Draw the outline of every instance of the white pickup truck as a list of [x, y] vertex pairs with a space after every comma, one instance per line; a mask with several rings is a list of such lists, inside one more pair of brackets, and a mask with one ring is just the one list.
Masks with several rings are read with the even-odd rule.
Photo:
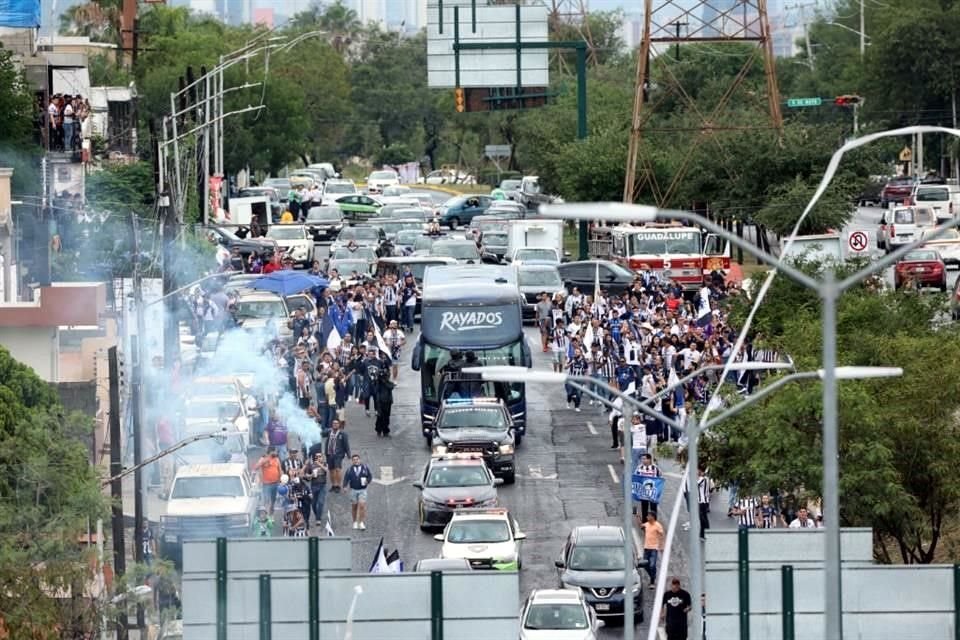
[[937, 221], [950, 219], [959, 212], [956, 202], [960, 194], [954, 188], [944, 184], [917, 184], [913, 188], [910, 198], [911, 204], [932, 209]]
[[243, 463], [221, 463], [182, 466], [178, 469], [172, 485], [165, 515], [161, 519], [161, 544], [163, 555], [168, 557], [178, 553], [183, 540], [210, 539], [221, 537], [248, 537], [260, 496], [260, 488]]

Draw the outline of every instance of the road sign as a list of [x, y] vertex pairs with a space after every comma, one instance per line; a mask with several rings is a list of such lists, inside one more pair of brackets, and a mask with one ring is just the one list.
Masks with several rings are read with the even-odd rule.
[[910, 147], [905, 146], [899, 153], [899, 158], [900, 162], [907, 162], [911, 161], [912, 157], [912, 151]]
[[821, 106], [823, 100], [819, 97], [809, 97], [807, 98], [792, 98], [787, 100], [787, 106], [790, 108], [812, 107]]
[[[549, 41], [547, 7], [543, 5], [489, 5], [476, 0], [427, 0], [427, 55], [428, 87], [436, 88], [549, 87], [549, 51], [545, 48], [529, 48], [530, 43], [545, 43]], [[497, 44], [508, 48], [490, 50], [454, 51], [454, 41], [460, 44]], [[479, 110], [468, 106], [467, 111]]]
[[511, 145], [485, 145], [485, 156], [489, 158], [509, 158], [511, 154]]
[[869, 241], [867, 233], [863, 231], [854, 231], [849, 235], [848, 242], [849, 247], [852, 252], [859, 253], [865, 252], [867, 250]]

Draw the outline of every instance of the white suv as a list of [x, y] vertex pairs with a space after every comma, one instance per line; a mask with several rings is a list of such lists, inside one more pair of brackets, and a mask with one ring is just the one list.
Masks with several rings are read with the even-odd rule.
[[517, 522], [511, 518], [507, 509], [493, 508], [489, 509], [463, 509], [453, 514], [443, 533], [433, 537], [443, 543], [440, 554], [441, 559], [462, 558], [468, 560], [473, 570], [493, 569], [507, 571], [517, 571], [522, 567], [521, 554], [521, 542], [526, 539], [526, 534], [520, 532]]

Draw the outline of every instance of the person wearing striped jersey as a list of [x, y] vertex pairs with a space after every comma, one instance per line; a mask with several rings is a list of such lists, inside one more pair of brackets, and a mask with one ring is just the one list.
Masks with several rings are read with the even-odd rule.
[[[588, 366], [587, 361], [579, 347], [574, 348], [573, 356], [567, 364], [567, 368], [570, 375], [578, 376], [582, 376], [586, 374]], [[568, 408], [572, 405], [576, 412], [580, 412], [581, 393], [580, 390], [570, 385], [566, 385], [566, 396]]]
[[553, 357], [553, 370], [556, 372], [562, 372], [566, 368], [567, 352], [569, 340], [564, 321], [560, 319], [555, 322], [550, 339], [550, 345]]
[[746, 528], [751, 529], [757, 527], [757, 524], [760, 519], [760, 505], [756, 498], [749, 496], [743, 496], [738, 499], [732, 510], [732, 514], [738, 518], [738, 524], [740, 528]]

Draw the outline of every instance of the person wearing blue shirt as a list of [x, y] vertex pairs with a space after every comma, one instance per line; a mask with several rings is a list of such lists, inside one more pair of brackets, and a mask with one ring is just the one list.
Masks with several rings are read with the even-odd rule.
[[619, 390], [624, 390], [628, 388], [631, 383], [636, 381], [636, 377], [632, 367], [628, 365], [625, 358], [621, 357], [615, 370], [615, 375]]

